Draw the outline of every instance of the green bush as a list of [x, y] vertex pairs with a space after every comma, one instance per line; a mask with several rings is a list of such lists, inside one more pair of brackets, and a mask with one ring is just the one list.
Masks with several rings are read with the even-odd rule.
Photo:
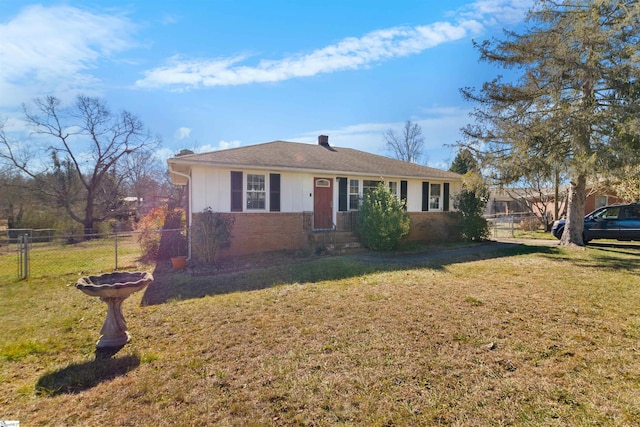
[[459, 212], [461, 216], [461, 234], [463, 239], [469, 241], [478, 241], [485, 240], [489, 235], [488, 224], [483, 215], [488, 199], [489, 194], [487, 186], [477, 174], [470, 172], [463, 176], [463, 184], [461, 192], [454, 197], [454, 206]]
[[374, 190], [365, 192], [358, 214], [358, 233], [364, 245], [372, 250], [381, 251], [395, 250], [402, 237], [408, 235], [410, 228], [410, 218], [404, 210], [404, 205], [397, 197], [388, 190], [384, 183], [380, 183]]
[[214, 212], [211, 208], [207, 208], [203, 211], [194, 215], [192, 227], [192, 245], [193, 257], [199, 261], [208, 264], [214, 264], [220, 249], [229, 247], [231, 243], [231, 231], [235, 222], [235, 218], [229, 214]]

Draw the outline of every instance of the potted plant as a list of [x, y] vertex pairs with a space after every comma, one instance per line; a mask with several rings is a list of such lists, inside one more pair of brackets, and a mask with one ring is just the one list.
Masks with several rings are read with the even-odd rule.
[[170, 252], [170, 257], [172, 265], [175, 270], [180, 270], [185, 268], [186, 264], [188, 248], [188, 244], [186, 236], [176, 230], [172, 230], [168, 240], [168, 248]]

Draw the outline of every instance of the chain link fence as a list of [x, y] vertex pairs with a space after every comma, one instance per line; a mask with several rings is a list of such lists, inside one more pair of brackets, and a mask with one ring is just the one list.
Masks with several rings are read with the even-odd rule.
[[[135, 270], [152, 267], [158, 255], [157, 251], [150, 257], [145, 257], [145, 247], [148, 252], [149, 245], [160, 247], [160, 242], [177, 233], [187, 236], [186, 230], [166, 230], [117, 232], [102, 234], [72, 234], [50, 229], [44, 230], [12, 229], [0, 231], [0, 280], [18, 277], [20, 279], [63, 276], [72, 273], [80, 275], [93, 274], [118, 270]], [[166, 244], [171, 249], [171, 243]]]
[[516, 237], [516, 233], [521, 232], [536, 231], [541, 229], [542, 225], [540, 219], [531, 212], [515, 212], [517, 213], [486, 215], [485, 218], [488, 222], [488, 226], [491, 237], [496, 238], [511, 238]]

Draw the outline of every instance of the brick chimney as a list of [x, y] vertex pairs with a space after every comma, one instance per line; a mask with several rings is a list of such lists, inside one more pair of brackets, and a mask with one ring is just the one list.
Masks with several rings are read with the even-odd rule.
[[326, 135], [319, 135], [318, 138], [318, 144], [325, 147], [329, 147], [329, 140], [328, 142], [329, 137]]

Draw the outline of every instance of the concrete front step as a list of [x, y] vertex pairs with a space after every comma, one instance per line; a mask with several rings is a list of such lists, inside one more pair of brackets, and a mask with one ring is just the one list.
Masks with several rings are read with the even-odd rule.
[[331, 254], [341, 254], [362, 252], [365, 250], [354, 233], [341, 231], [322, 231], [313, 233], [313, 239], [316, 246], [316, 250], [320, 252], [325, 251]]

